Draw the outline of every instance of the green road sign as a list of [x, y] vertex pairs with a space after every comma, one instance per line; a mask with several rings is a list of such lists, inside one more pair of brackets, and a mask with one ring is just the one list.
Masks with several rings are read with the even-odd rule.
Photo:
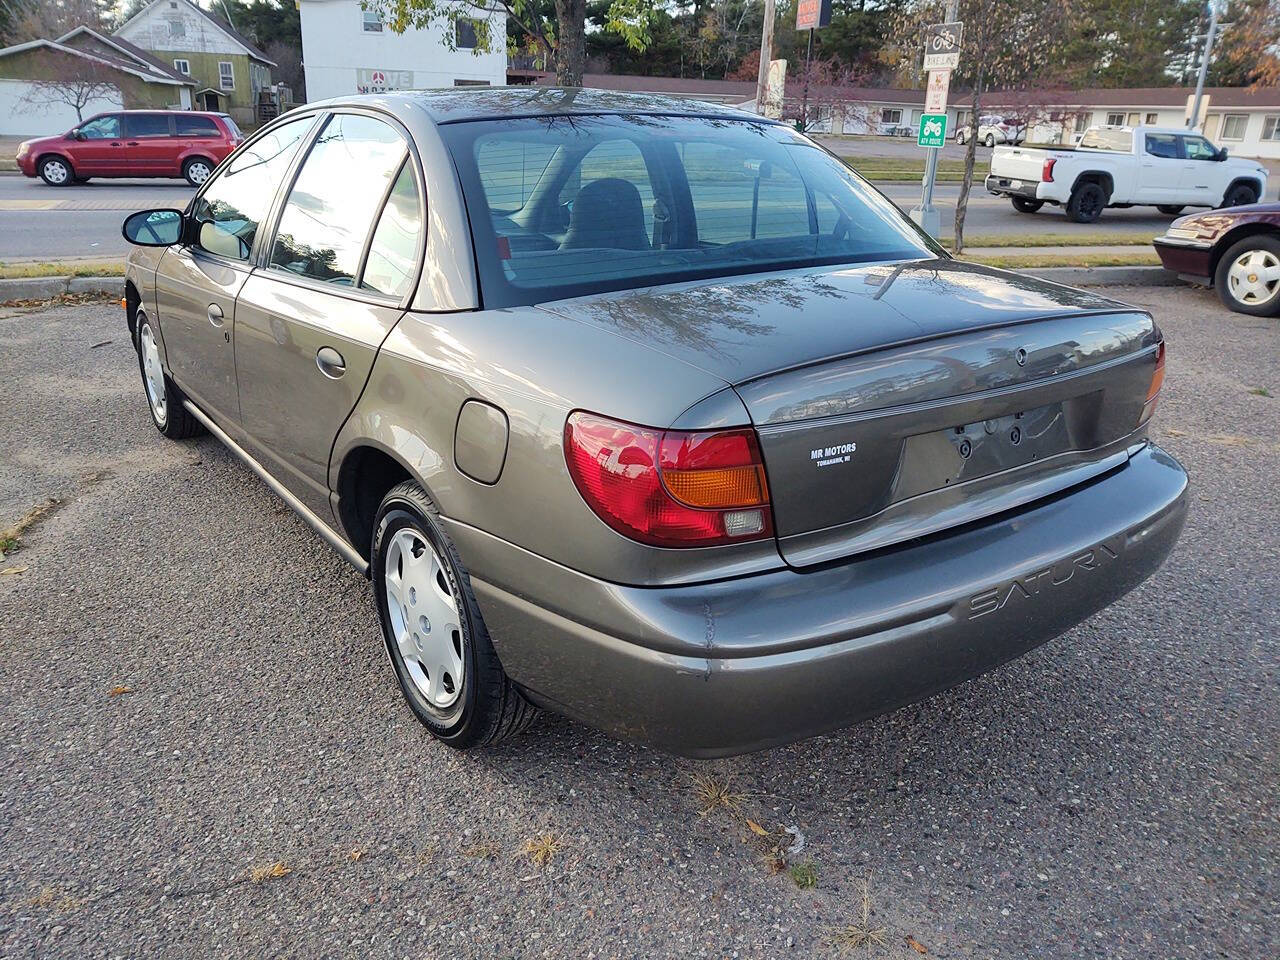
[[946, 114], [923, 114], [920, 119], [920, 123], [918, 135], [918, 145], [924, 147], [944, 147], [946, 137], [947, 119]]

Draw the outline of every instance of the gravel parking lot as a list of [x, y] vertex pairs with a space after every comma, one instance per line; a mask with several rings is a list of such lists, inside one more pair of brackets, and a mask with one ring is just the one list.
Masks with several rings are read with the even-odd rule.
[[[676, 759], [546, 716], [524, 737], [486, 754], [458, 755], [432, 742], [403, 705], [382, 651], [367, 586], [213, 439], [174, 445], [150, 426], [120, 307], [103, 303], [0, 312], [0, 528], [57, 497], [0, 567], [0, 957], [234, 956], [489, 957], [821, 956], [1023, 958], [1272, 958], [1278, 956], [1280, 704], [1277, 687], [1280, 416], [1280, 396], [1280, 323], [1228, 314], [1207, 291], [1173, 288], [1115, 291], [1153, 310], [1168, 334], [1170, 375], [1153, 433], [1193, 474], [1193, 510], [1181, 543], [1163, 570], [1127, 599], [1032, 655], [933, 699], [829, 737], [713, 764]], [[770, 850], [788, 825], [803, 833], [806, 847], [781, 871]]]

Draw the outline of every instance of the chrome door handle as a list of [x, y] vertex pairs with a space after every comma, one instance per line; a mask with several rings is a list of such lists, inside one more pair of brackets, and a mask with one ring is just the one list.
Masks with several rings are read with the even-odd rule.
[[340, 379], [345, 372], [345, 361], [342, 355], [333, 348], [326, 346], [319, 349], [316, 356], [316, 364], [321, 373], [331, 379]]
[[207, 316], [210, 323], [215, 327], [221, 327], [224, 322], [224, 315], [222, 309], [218, 304], [214, 303], [209, 305], [207, 312]]

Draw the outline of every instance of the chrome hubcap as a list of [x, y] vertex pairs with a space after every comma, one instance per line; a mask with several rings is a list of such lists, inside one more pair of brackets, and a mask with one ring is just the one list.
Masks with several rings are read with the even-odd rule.
[[210, 174], [210, 169], [203, 163], [192, 163], [189, 168], [190, 179], [197, 184], [201, 184], [207, 180]]
[[1269, 250], [1252, 250], [1244, 253], [1233, 262], [1228, 272], [1228, 282], [1231, 295], [1239, 302], [1250, 305], [1260, 305], [1268, 303], [1280, 294], [1280, 259]]
[[167, 401], [164, 382], [164, 376], [157, 344], [149, 324], [144, 321], [141, 326], [139, 335], [142, 351], [144, 378], [148, 397], [154, 417], [159, 425], [164, 426], [167, 418]]
[[58, 183], [65, 182], [68, 177], [68, 171], [65, 165], [59, 161], [50, 161], [45, 164], [44, 171], [48, 179], [53, 182]]
[[440, 558], [422, 534], [411, 528], [403, 528], [394, 535], [385, 556], [384, 590], [394, 638], [410, 678], [421, 695], [436, 708], [447, 709], [460, 697], [464, 670], [459, 608]]

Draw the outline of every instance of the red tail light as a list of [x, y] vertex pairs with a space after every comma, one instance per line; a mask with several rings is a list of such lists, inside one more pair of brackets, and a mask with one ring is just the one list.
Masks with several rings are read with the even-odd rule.
[[1156, 365], [1142, 411], [1138, 422], [1139, 426], [1145, 424], [1154, 414], [1165, 377], [1166, 365], [1166, 350], [1164, 340], [1159, 345]]
[[592, 510], [609, 526], [626, 537], [652, 545], [673, 547], [700, 546], [754, 540], [773, 535], [766, 478], [756, 436], [752, 429], [706, 432], [666, 431], [632, 425], [580, 411], [570, 415], [564, 428], [567, 465], [577, 488]]
[[1057, 161], [1056, 158], [1049, 158], [1044, 161], [1042, 169], [1041, 180], [1044, 182], [1053, 182], [1053, 170]]

